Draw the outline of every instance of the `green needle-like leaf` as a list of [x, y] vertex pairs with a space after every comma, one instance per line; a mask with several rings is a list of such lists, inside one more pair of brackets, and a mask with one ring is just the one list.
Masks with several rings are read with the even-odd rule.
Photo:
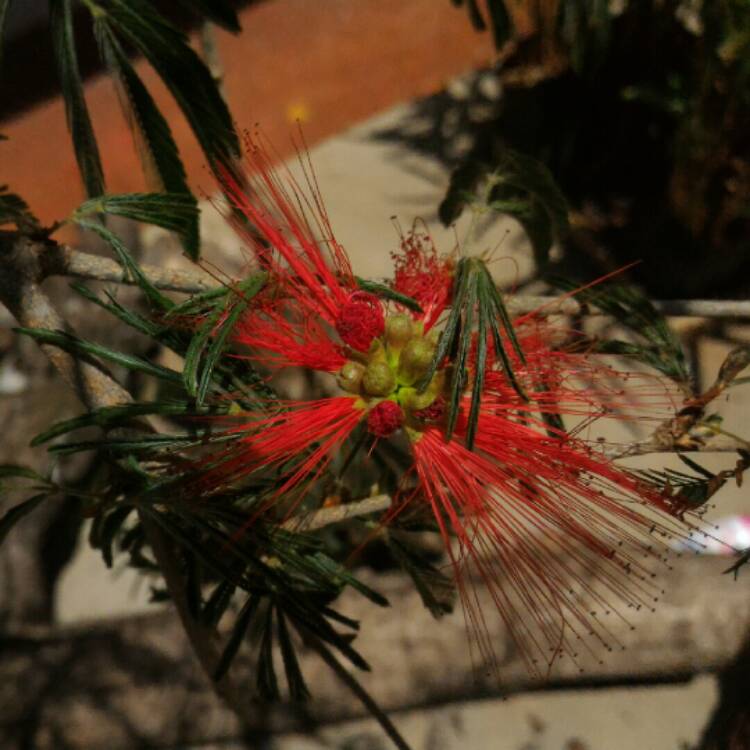
[[387, 545], [396, 561], [412, 579], [424, 604], [435, 618], [439, 618], [452, 611], [456, 593], [455, 586], [452, 581], [428, 561], [421, 552], [408, 542], [408, 534], [400, 533], [396, 530], [389, 530], [387, 536]]
[[34, 470], [29, 467], [13, 464], [0, 464], [0, 480], [7, 478], [19, 478], [31, 480], [45, 484], [49, 484], [49, 480]]
[[36, 495], [10, 508], [0, 519], [0, 544], [2, 544], [9, 533], [16, 524], [41, 504], [49, 495], [45, 493]]
[[278, 638], [290, 694], [293, 701], [303, 702], [309, 698], [310, 694], [305, 683], [294, 646], [283, 614], [280, 607], [277, 611], [278, 629]]
[[[92, 426], [98, 426], [104, 428], [126, 424], [143, 416], [154, 415], [165, 417], [192, 415], [196, 413], [195, 407], [187, 403], [175, 402], [143, 402], [104, 407], [68, 420], [58, 422], [48, 429], [34, 437], [30, 446], [39, 446], [61, 435], [80, 429]], [[0, 477], [2, 477], [2, 467], [0, 467]]]
[[495, 48], [499, 50], [508, 40], [511, 36], [512, 28], [511, 22], [504, 0], [487, 0], [488, 9]]
[[603, 312], [612, 316], [633, 333], [638, 340], [634, 342], [617, 340], [596, 341], [594, 347], [595, 351], [629, 357], [645, 363], [683, 385], [689, 382], [690, 374], [686, 358], [679, 339], [672, 331], [666, 319], [637, 287], [615, 284], [603, 284], [576, 290], [576, 284], [567, 280], [552, 279], [551, 283], [561, 288], [573, 291], [575, 298], [584, 303], [594, 305]]
[[239, 614], [223, 652], [215, 669], [213, 676], [214, 681], [218, 682], [225, 676], [243, 641], [261, 600], [259, 596], [251, 594], [248, 598]]
[[412, 298], [396, 291], [387, 285], [358, 277], [354, 277], [360, 289], [370, 292], [382, 298], [394, 301], [413, 311], [420, 313], [422, 309], [418, 303]]
[[[190, 191], [178, 149], [168, 124], [128, 59], [117, 39], [106, 24], [95, 21], [95, 32], [103, 60], [118, 82], [118, 92], [129, 123], [134, 134], [145, 173], [153, 180], [156, 188], [169, 193], [189, 195]], [[198, 251], [197, 243], [198, 227], [196, 215], [187, 232], [181, 235], [185, 249], [191, 257], [196, 258]]]
[[0, 0], [0, 74], [2, 70], [4, 38], [5, 24], [7, 17], [7, 15], [11, 0]]
[[240, 154], [239, 143], [229, 111], [206, 65], [190, 46], [186, 36], [157, 12], [152, 4], [146, 0], [95, 0], [99, 22], [107, 25], [145, 57], [161, 77], [177, 101], [202, 147], [211, 166], [228, 165]]
[[278, 701], [280, 697], [278, 682], [273, 661], [273, 606], [269, 606], [263, 621], [261, 640], [258, 659], [257, 687], [261, 698], [267, 701]]
[[529, 400], [514, 373], [501, 332], [502, 329], [521, 362], [525, 361], [523, 352], [518, 342], [512, 322], [484, 262], [478, 258], [462, 258], [458, 264], [454, 281], [451, 310], [428, 371], [416, 385], [420, 391], [427, 388], [441, 363], [448, 357], [451, 361], [452, 373], [449, 389], [449, 405], [446, 429], [446, 439], [452, 438], [468, 376], [469, 356], [472, 344], [476, 339], [476, 353], [472, 395], [466, 438], [467, 447], [472, 448], [475, 440], [488, 355], [487, 336], [491, 334], [496, 356], [502, 361], [506, 376], [516, 391], [524, 400]]
[[97, 357], [111, 362], [132, 371], [139, 372], [174, 383], [181, 383], [180, 374], [172, 370], [153, 363], [136, 356], [115, 351], [101, 345], [78, 338], [68, 333], [43, 329], [19, 327], [13, 330], [19, 333], [31, 337], [41, 344], [53, 345], [71, 353], [91, 357]]
[[164, 228], [179, 235], [191, 257], [197, 258], [199, 251], [198, 226], [199, 212], [196, 199], [188, 193], [134, 193], [130, 194], [109, 195], [87, 201], [78, 207], [72, 217], [75, 222], [97, 232], [114, 245], [108, 237], [112, 234], [105, 235], [92, 226], [91, 217], [99, 215], [115, 215]]
[[205, 604], [202, 615], [203, 622], [210, 627], [216, 627], [229, 606], [236, 589], [234, 585], [225, 581], [221, 581], [214, 589]]
[[201, 16], [234, 33], [241, 31], [241, 27], [239, 21], [236, 10], [232, 6], [229, 0], [177, 0], [184, 6], [193, 10]]
[[83, 87], [76, 54], [71, 0], [49, 0], [50, 18], [53, 46], [65, 104], [68, 126], [72, 136], [75, 154], [87, 194], [90, 198], [105, 193], [103, 169], [96, 140], [84, 96]]
[[[473, 324], [478, 300], [477, 279], [471, 269], [467, 274], [468, 283], [466, 297], [463, 305], [461, 323], [457, 330], [458, 335], [456, 351], [452, 363], [453, 370], [451, 375], [448, 417], [446, 427], [446, 439], [451, 440], [461, 405], [461, 400], [467, 379], [468, 371], [468, 359], [473, 338]], [[481, 393], [476, 393], [473, 397], [478, 401], [481, 397]]]

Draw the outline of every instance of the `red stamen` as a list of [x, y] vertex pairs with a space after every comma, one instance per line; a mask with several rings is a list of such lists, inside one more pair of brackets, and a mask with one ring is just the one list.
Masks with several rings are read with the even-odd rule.
[[381, 304], [375, 295], [361, 291], [350, 294], [346, 302], [341, 307], [336, 322], [336, 329], [343, 342], [355, 350], [362, 352], [368, 351], [373, 340], [381, 336], [385, 329], [385, 320]]
[[383, 438], [388, 437], [402, 426], [404, 419], [404, 415], [400, 406], [395, 402], [390, 400], [386, 400], [378, 403], [369, 411], [367, 423], [368, 431], [375, 436]]

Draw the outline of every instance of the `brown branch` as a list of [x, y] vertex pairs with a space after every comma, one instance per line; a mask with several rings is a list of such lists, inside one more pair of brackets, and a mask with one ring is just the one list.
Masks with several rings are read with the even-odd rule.
[[315, 530], [356, 517], [382, 512], [390, 508], [393, 499], [388, 495], [377, 495], [357, 502], [347, 503], [332, 507], [326, 507], [313, 511], [297, 515], [284, 522], [282, 526], [285, 530], [300, 533]]
[[[45, 243], [28, 241], [28, 250], [38, 256], [38, 267], [41, 273], [39, 280], [48, 276], [65, 276], [90, 280], [126, 284], [136, 283], [116, 261], [87, 253], [52, 242]], [[664, 315], [677, 317], [730, 318], [750, 318], [750, 301], [746, 300], [656, 300], [652, 303]], [[571, 315], [600, 316], [607, 314], [594, 306], [583, 304], [571, 297], [520, 295], [508, 297], [507, 305], [511, 314], [521, 314], [534, 311], [546, 316], [558, 314]], [[196, 269], [166, 269], [151, 265], [143, 265], [142, 270], [146, 278], [156, 287], [162, 290], [193, 294], [210, 290], [216, 286], [212, 278]]]
[[[674, 300], [652, 300], [653, 304], [664, 316], [681, 317], [726, 318], [750, 318], [750, 300], [734, 300], [676, 299]], [[508, 297], [507, 304], [509, 311], [513, 314], [521, 314], [539, 310], [541, 314], [548, 315], [558, 314], [594, 316], [608, 315], [607, 313], [589, 304], [581, 303], [573, 297], [520, 295]]]
[[[38, 256], [39, 267], [44, 276], [65, 276], [90, 280], [127, 284], [136, 283], [119, 263], [111, 259], [79, 251], [64, 245], [53, 243], [32, 243], [29, 250]], [[196, 270], [182, 269], [167, 269], [145, 264], [142, 269], [147, 279], [156, 287], [163, 290], [181, 292], [189, 294], [203, 292], [215, 287], [215, 282], [207, 275]]]
[[747, 443], [740, 441], [724, 435], [717, 436], [700, 442], [694, 441], [681, 445], [679, 441], [664, 441], [652, 437], [643, 441], [638, 441], [622, 445], [614, 445], [605, 447], [602, 452], [606, 457], [615, 460], [629, 457], [663, 453], [735, 453], [739, 450], [747, 450]]
[[[39, 285], [48, 273], [40, 261], [39, 244], [23, 238], [0, 237], [0, 261], [2, 268], [0, 275], [0, 299], [21, 325], [27, 327], [72, 332], [54, 308]], [[70, 385], [87, 408], [123, 404], [132, 401], [131, 395], [115, 381], [103, 366], [93, 360], [83, 361], [54, 346], [42, 344], [41, 348], [65, 380]]]

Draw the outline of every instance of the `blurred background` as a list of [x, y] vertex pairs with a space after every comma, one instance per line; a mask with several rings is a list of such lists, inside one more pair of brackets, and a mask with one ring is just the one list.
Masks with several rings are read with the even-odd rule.
[[[465, 229], [467, 195], [486, 202], [478, 250], [494, 252], [496, 281], [510, 291], [539, 292], [542, 271], [586, 280], [639, 260], [629, 277], [654, 298], [746, 299], [750, 258], [750, 87], [750, 13], [742, 2], [600, 2], [538, 0], [509, 3], [509, 32], [496, 10], [500, 4], [428, 0], [266, 0], [236, 4], [242, 31], [234, 34], [212, 24], [200, 25], [170, 2], [153, 3], [190, 34], [191, 45], [207, 59], [240, 131], [259, 126], [283, 159], [294, 157], [292, 138], [300, 122], [336, 234], [362, 277], [387, 278], [398, 239], [391, 217], [407, 228], [415, 218], [426, 221], [439, 249], [451, 250]], [[85, 541], [88, 528], [71, 499], [19, 523], [0, 550], [0, 736], [4, 748], [333, 748], [360, 750], [390, 747], [376, 726], [321, 685], [334, 679], [323, 670], [309, 681], [325, 696], [313, 711], [295, 709], [307, 731], [259, 727], [244, 734], [204, 682], [171, 615], [152, 599], [150, 584], [131, 569], [106, 567]], [[628, 653], [600, 673], [535, 685], [515, 676], [499, 687], [476, 677], [469, 661], [457, 667], [448, 652], [463, 638], [460, 611], [437, 623], [416, 613], [418, 603], [407, 596], [387, 615], [351, 601], [349, 610], [364, 622], [365, 649], [376, 673], [372, 687], [416, 750], [623, 750], [633, 748], [746, 748], [750, 739], [750, 720], [742, 687], [749, 675], [744, 645], [750, 620], [749, 578], [720, 575], [732, 561], [707, 555], [670, 573], [667, 598], [639, 628]], [[9, 5], [0, 84], [0, 184], [12, 186], [46, 225], [64, 218], [85, 198], [55, 71], [46, 0], [23, 0]], [[14, 336], [12, 316], [0, 307], [0, 463], [24, 462], [46, 471], [52, 463], [44, 448], [29, 448], [29, 440], [50, 423], [77, 415], [81, 407], [31, 341]], [[144, 191], [149, 187], [115, 88], [99, 63], [95, 41], [81, 7], [74, 26], [85, 93], [110, 193]], [[747, 322], [730, 315], [722, 319], [683, 318], [673, 321], [686, 346], [698, 391], [711, 385], [727, 352], [750, 339]], [[192, 189], [205, 200], [217, 191], [206, 157], [163, 82], [142, 58], [133, 63], [172, 129]], [[161, 361], [166, 357], [70, 295], [62, 278], [44, 285], [79, 333]], [[239, 241], [207, 200], [201, 216], [203, 256], [224, 270], [239, 272], [246, 262]], [[177, 268], [191, 264], [169, 233], [122, 222], [118, 227], [141, 262]], [[726, 430], [745, 435], [750, 402], [740, 387], [715, 404]], [[749, 515], [746, 490], [729, 481], [715, 499], [711, 518]], [[512, 173], [528, 157], [548, 168], [570, 212], [543, 175], [532, 181], [506, 179], [499, 191], [493, 177]], [[79, 457], [57, 461], [54, 471], [69, 482], [85, 482], [97, 465]], [[92, 252], [106, 252], [94, 240], [64, 226], [60, 238]], [[732, 456], [705, 455], [700, 463], [714, 472], [732, 467]], [[390, 570], [371, 579], [400, 592], [398, 576]], [[92, 690], [87, 676], [100, 669], [107, 688]], [[121, 290], [122, 299], [137, 299], [136, 290]]]

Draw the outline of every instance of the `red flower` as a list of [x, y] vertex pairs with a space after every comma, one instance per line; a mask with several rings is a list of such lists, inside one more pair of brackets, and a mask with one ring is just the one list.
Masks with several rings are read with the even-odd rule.
[[[335, 238], [308, 161], [303, 160], [307, 192], [288, 175], [274, 173], [264, 152], [249, 138], [248, 149], [251, 174], [246, 187], [227, 175], [224, 186], [237, 212], [248, 220], [234, 222], [262, 268], [269, 272], [272, 282], [236, 327], [235, 340], [270, 369], [297, 366], [336, 374], [340, 395], [307, 403], [294, 401], [273, 416], [242, 415], [237, 431], [244, 436], [223, 455], [213, 457], [204, 477], [206, 486], [219, 486], [269, 468], [283, 469], [285, 480], [277, 496], [315, 479], [362, 421], [374, 439], [385, 439], [402, 429], [411, 443], [418, 488], [405, 494], [403, 501], [429, 503], [449, 555], [468, 620], [489, 655], [492, 645], [484, 641], [484, 617], [469, 586], [472, 572], [484, 580], [499, 611], [531, 665], [551, 662], [562, 653], [575, 658], [579, 637], [592, 635], [607, 645], [606, 627], [579, 602], [577, 588], [590, 593], [607, 612], [621, 605], [638, 607], [652, 600], [650, 580], [628, 546], [649, 551], [654, 529], [668, 534], [672, 522], [666, 502], [585, 442], [553, 426], [548, 417], [575, 416], [587, 421], [607, 413], [614, 416], [634, 405], [623, 386], [623, 376], [584, 353], [561, 352], [550, 344], [555, 331], [531, 314], [513, 323], [526, 361], [510, 353], [516, 376], [531, 401], [522, 398], [490, 355], [473, 452], [464, 443], [471, 393], [464, 394], [453, 439], [446, 442], [444, 430], [446, 371], [440, 368], [422, 392], [415, 387], [432, 362], [438, 336], [436, 324], [450, 303], [453, 260], [438, 256], [427, 234], [411, 231], [394, 257], [394, 290], [412, 297], [423, 307], [419, 315], [359, 289], [345, 252]], [[641, 406], [664, 388], [649, 386], [637, 394]], [[592, 578], [601, 585], [594, 592], [590, 584]]]

